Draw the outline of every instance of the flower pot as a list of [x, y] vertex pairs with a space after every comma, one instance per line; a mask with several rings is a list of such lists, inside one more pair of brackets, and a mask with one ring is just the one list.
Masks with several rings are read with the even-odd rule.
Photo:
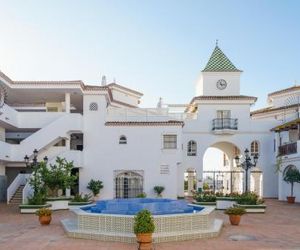
[[39, 216], [39, 221], [41, 225], [49, 225], [51, 221], [52, 217], [51, 219], [51, 215], [49, 216]]
[[287, 199], [288, 203], [292, 204], [295, 203], [295, 197], [293, 196], [288, 196]]
[[152, 233], [144, 233], [142, 234], [136, 234], [137, 240], [138, 244], [139, 242], [139, 248], [137, 249], [142, 250], [151, 250], [152, 248]]
[[230, 216], [229, 214], [229, 219], [231, 223], [231, 225], [239, 225], [241, 219], [241, 215], [235, 215], [231, 214]]

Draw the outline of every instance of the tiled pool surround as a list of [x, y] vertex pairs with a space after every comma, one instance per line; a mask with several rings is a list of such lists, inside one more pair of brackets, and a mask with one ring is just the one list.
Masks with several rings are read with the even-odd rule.
[[[91, 239], [107, 241], [115, 241], [131, 243], [137, 242], [133, 231], [134, 217], [133, 215], [101, 214], [87, 212], [79, 208], [75, 208], [71, 210], [76, 214], [76, 219], [66, 219], [61, 221], [69, 237]], [[155, 243], [162, 242], [188, 240], [214, 237], [218, 236], [224, 221], [218, 220], [213, 218], [212, 213], [214, 209], [213, 207], [204, 207], [201, 211], [194, 213], [163, 215], [155, 215], [153, 216], [155, 227], [155, 231], [153, 235], [153, 240]]]

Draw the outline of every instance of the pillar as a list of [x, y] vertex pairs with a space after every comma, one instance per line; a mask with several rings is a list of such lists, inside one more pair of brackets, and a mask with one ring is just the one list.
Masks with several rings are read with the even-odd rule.
[[193, 195], [192, 191], [194, 190], [194, 171], [188, 170], [188, 196], [192, 196]]
[[65, 111], [66, 113], [70, 113], [71, 105], [71, 100], [70, 93], [65, 93]]

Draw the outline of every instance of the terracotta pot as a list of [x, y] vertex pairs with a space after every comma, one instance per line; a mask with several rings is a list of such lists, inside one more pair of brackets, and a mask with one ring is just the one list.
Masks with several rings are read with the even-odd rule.
[[51, 221], [52, 217], [51, 219], [51, 215], [49, 216], [39, 216], [39, 221], [41, 225], [49, 225]]
[[139, 248], [137, 249], [142, 250], [151, 250], [152, 248], [152, 233], [145, 233], [141, 234], [138, 234], [136, 235], [137, 239], [138, 244], [139, 242]]
[[231, 223], [231, 225], [239, 225], [241, 219], [241, 215], [229, 215], [229, 219]]
[[295, 197], [291, 196], [288, 196], [287, 199], [288, 203], [292, 204], [295, 203]]

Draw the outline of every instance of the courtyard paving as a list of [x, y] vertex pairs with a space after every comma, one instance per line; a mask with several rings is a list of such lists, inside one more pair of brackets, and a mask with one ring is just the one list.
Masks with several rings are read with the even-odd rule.
[[[224, 220], [224, 226], [220, 235], [218, 238], [179, 242], [175, 242], [155, 244], [155, 250], [173, 250], [212, 249], [231, 250], [238, 249], [242, 250], [251, 249], [300, 249], [300, 204], [289, 205], [285, 202], [270, 199], [265, 201], [268, 206], [266, 214], [247, 214], [243, 216], [240, 226], [231, 226], [226, 215], [219, 211], [214, 212], [216, 217]], [[80, 239], [67, 238], [60, 223], [61, 218], [72, 217], [72, 213], [68, 211], [56, 211], [53, 215], [53, 220], [50, 226], [40, 226], [36, 215], [20, 215], [17, 206], [9, 206], [0, 202], [0, 249], [10, 250], [13, 249], [31, 250], [40, 249], [55, 249], [59, 250], [66, 249], [103, 250], [122, 249], [126, 249], [130, 250], [137, 249], [137, 245], [133, 244], [129, 244], [97, 241]], [[248, 240], [238, 241], [229, 238], [237, 235], [250, 236]]]

